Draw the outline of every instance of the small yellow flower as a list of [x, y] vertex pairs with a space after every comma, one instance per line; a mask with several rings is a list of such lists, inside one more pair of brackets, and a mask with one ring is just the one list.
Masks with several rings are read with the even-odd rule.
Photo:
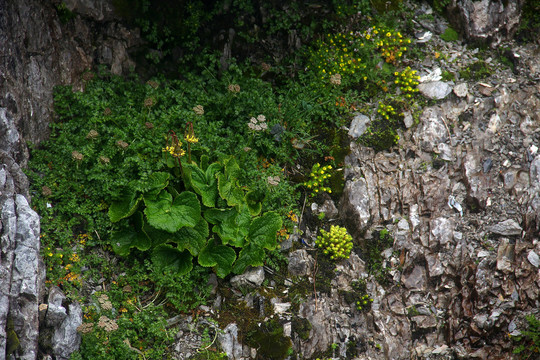
[[194, 135], [188, 134], [185, 135], [185, 140], [190, 143], [198, 143], [198, 137], [197, 139]]

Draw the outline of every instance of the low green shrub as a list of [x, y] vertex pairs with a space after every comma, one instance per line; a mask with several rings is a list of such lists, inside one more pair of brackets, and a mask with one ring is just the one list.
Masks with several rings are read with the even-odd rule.
[[540, 320], [537, 319], [536, 316], [531, 314], [525, 317], [528, 325], [527, 329], [521, 331], [521, 335], [513, 337], [512, 338], [516, 345], [513, 351], [514, 354], [519, 354], [521, 359], [529, 359], [535, 356], [540, 353]]
[[442, 39], [447, 42], [457, 41], [459, 39], [459, 35], [455, 30], [450, 27], [447, 27], [443, 33], [441, 35], [441, 39]]

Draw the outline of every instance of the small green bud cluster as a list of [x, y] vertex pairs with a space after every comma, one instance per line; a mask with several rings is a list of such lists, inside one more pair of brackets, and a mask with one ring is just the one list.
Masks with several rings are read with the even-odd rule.
[[407, 98], [411, 98], [414, 93], [418, 92], [417, 84], [418, 86], [419, 82], [417, 81], [421, 78], [417, 75], [416, 76], [417, 71], [413, 70], [409, 67], [408, 67], [400, 73], [396, 71], [394, 74], [396, 77], [395, 84], [398, 85]]
[[359, 310], [369, 310], [369, 309], [371, 306], [371, 304], [374, 300], [371, 298], [366, 294], [361, 297], [359, 301], [356, 302], [356, 308]]
[[331, 189], [325, 186], [326, 180], [332, 176], [326, 172], [332, 169], [331, 165], [322, 166], [318, 163], [313, 165], [310, 175], [310, 179], [306, 182], [304, 182], [304, 186], [311, 190], [311, 195], [314, 196], [321, 192], [326, 192], [331, 193]]
[[385, 105], [384, 103], [380, 102], [379, 103], [379, 107], [377, 111], [384, 119], [389, 120], [392, 116], [396, 115], [396, 111], [394, 107], [390, 105]]
[[328, 232], [321, 228], [321, 235], [317, 236], [316, 245], [323, 249], [323, 253], [326, 255], [330, 255], [330, 260], [337, 260], [343, 258], [349, 258], [353, 245], [352, 238], [347, 232], [347, 230], [343, 227], [332, 225], [329, 232]]

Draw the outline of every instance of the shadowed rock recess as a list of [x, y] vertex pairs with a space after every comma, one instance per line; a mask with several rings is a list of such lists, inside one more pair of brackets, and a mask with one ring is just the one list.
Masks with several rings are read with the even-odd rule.
[[[540, 309], [540, 60], [538, 44], [517, 45], [510, 40], [516, 29], [524, 0], [450, 0], [449, 19], [470, 40], [505, 45], [514, 56], [514, 69], [499, 67], [488, 52], [485, 62], [495, 71], [480, 81], [465, 79], [444, 80], [439, 76], [441, 63], [451, 75], [478, 62], [478, 49], [439, 39], [448, 23], [439, 17], [414, 24], [416, 33], [433, 32], [433, 38], [417, 42], [426, 53], [442, 52], [446, 57], [437, 63], [427, 58], [413, 65], [425, 79], [420, 88], [430, 105], [422, 110], [416, 124], [408, 116], [397, 147], [378, 153], [351, 140], [350, 151], [345, 160], [343, 196], [337, 204], [318, 204], [318, 208], [331, 208], [344, 223], [358, 245], [348, 259], [339, 262], [326, 292], [313, 287], [317, 260], [311, 247], [289, 252], [288, 290], [304, 279], [310, 284], [292, 312], [290, 296], [259, 291], [266, 273], [262, 268], [233, 278], [231, 287], [256, 288], [248, 293], [234, 290], [231, 298], [224, 299], [218, 292], [213, 308], [203, 307], [208, 317], [217, 314], [223, 301], [242, 301], [262, 319], [276, 317], [295, 352], [307, 360], [332, 348], [334, 357], [346, 359], [510, 359], [513, 345], [508, 335], [524, 328], [524, 316]], [[60, 1], [24, 0], [0, 0], [0, 359], [39, 359], [38, 338], [44, 338], [55, 359], [67, 359], [81, 344], [77, 328], [82, 322], [81, 304], [69, 302], [59, 288], [44, 289], [45, 271], [40, 259], [39, 216], [31, 209], [27, 178], [22, 171], [28, 156], [25, 141], [36, 143], [46, 139], [53, 111], [52, 92], [55, 85], [72, 84], [76, 90], [84, 88], [85, 71], [104, 64], [114, 74], [123, 74], [136, 65], [127, 54], [141, 42], [137, 33], [116, 22], [111, 1], [71, 0], [62, 2], [74, 13], [74, 20], [62, 25], [55, 7]], [[203, 341], [190, 330], [198, 326], [217, 327], [203, 317], [197, 322], [187, 315], [171, 322], [178, 334], [174, 349], [175, 359], [187, 359]], [[232, 322], [215, 337], [230, 359], [256, 359], [258, 350], [240, 342], [239, 325]], [[383, 268], [389, 268], [385, 284], [371, 270], [362, 251], [377, 241], [378, 231], [387, 229], [394, 245], [380, 252]], [[370, 311], [358, 311], [353, 301], [343, 294], [355, 292], [354, 284], [361, 279], [365, 286], [363, 292], [373, 298]], [[318, 230], [301, 223], [307, 243], [312, 243]], [[416, 15], [422, 15], [430, 7], [423, 3]], [[352, 134], [364, 128], [356, 123]]]

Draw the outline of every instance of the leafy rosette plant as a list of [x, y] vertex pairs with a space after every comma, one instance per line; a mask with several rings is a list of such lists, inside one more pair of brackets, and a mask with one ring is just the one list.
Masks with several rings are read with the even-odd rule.
[[190, 272], [193, 267], [193, 259], [196, 258], [201, 266], [214, 268], [215, 273], [222, 278], [232, 272], [240, 274], [249, 266], [262, 266], [265, 255], [264, 249], [272, 250], [277, 247], [277, 232], [282, 228], [282, 220], [276, 212], [262, 213], [261, 195], [246, 190], [238, 184], [239, 165], [234, 158], [230, 157], [218, 162], [209, 163], [207, 156], [202, 156], [199, 166], [195, 163], [182, 163], [182, 174], [184, 189], [179, 192], [171, 183], [171, 174], [164, 172], [154, 172], [142, 186], [133, 184], [125, 190], [122, 198], [112, 203], [109, 209], [109, 218], [114, 223], [120, 223], [121, 229], [113, 233], [111, 244], [116, 253], [127, 256], [133, 247], [141, 251], [150, 251], [152, 260], [159, 269], [171, 268], [181, 275]]

